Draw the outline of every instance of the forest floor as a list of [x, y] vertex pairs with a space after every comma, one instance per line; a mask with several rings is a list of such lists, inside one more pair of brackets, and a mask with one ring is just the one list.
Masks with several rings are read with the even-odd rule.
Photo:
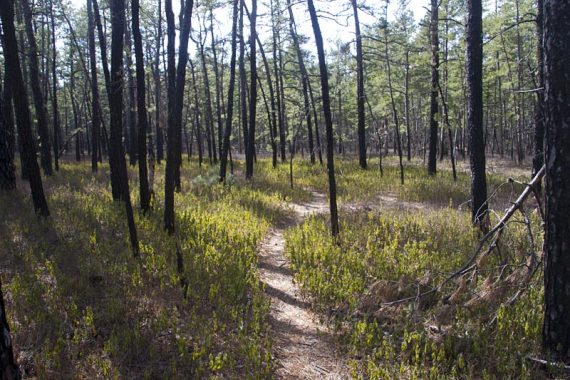
[[[322, 322], [326, 317], [315, 312], [295, 281], [295, 273], [291, 270], [289, 261], [285, 253], [285, 232], [293, 227], [300, 225], [311, 215], [322, 215], [328, 212], [328, 199], [325, 194], [310, 190], [311, 198], [308, 202], [289, 202], [285, 205], [292, 212], [289, 216], [280, 220], [272, 227], [260, 245], [259, 276], [265, 288], [265, 292], [271, 303], [269, 318], [273, 335], [273, 354], [277, 363], [275, 374], [277, 378], [290, 379], [350, 379], [348, 360], [329, 325]], [[383, 210], [417, 211], [438, 206], [417, 202], [399, 201], [395, 193], [379, 194], [373, 201], [345, 203], [340, 207], [347, 212], [367, 212]]]
[[[396, 158], [387, 157], [382, 173], [374, 163], [364, 172], [353, 159], [339, 159], [336, 171], [341, 234], [339, 240], [330, 239], [326, 168], [299, 160], [294, 162], [294, 182], [291, 186], [288, 164], [272, 168], [270, 159], [259, 160], [254, 181], [243, 180], [243, 162], [235, 161], [235, 172], [224, 186], [218, 183], [216, 167], [186, 160], [182, 172], [183, 190], [175, 195], [179, 243], [185, 266], [182, 275], [177, 268], [177, 244], [162, 228], [163, 166], [157, 166], [156, 195], [150, 215], [135, 214], [142, 254], [135, 259], [130, 252], [123, 205], [112, 201], [107, 164], [93, 175], [87, 163], [63, 162], [57, 174], [44, 180], [52, 217], [44, 221], [34, 216], [27, 183], [19, 183], [17, 193], [0, 194], [0, 270], [17, 359], [26, 378], [250, 378], [325, 379], [364, 378], [374, 379], [427, 378], [542, 378], [541, 372], [522, 358], [538, 354], [541, 323], [542, 282], [539, 272], [513, 307], [502, 307], [502, 301], [519, 288], [508, 289], [504, 296], [489, 295], [489, 282], [506, 278], [504, 260], [514, 268], [523, 267], [528, 255], [543, 243], [539, 219], [532, 201], [525, 209], [537, 241], [528, 241], [527, 225], [520, 215], [510, 223], [501, 240], [501, 251], [481, 264], [480, 275], [448, 283], [435, 298], [392, 307], [382, 305], [417, 293], [418, 288], [437, 286], [444, 278], [466, 262], [478, 240], [478, 231], [470, 225], [468, 164], [460, 161], [456, 181], [444, 161], [436, 177], [428, 177], [420, 159], [406, 164], [405, 184], [401, 186]], [[528, 182], [529, 168], [490, 159], [488, 179], [494, 222]], [[138, 205], [137, 168], [130, 168], [131, 194], [134, 205]], [[190, 293], [180, 292], [180, 276], [187, 278]], [[480, 294], [492, 299], [466, 308]], [[450, 306], [443, 301], [450, 293], [455, 302]], [[492, 316], [497, 316], [494, 328], [487, 325]]]

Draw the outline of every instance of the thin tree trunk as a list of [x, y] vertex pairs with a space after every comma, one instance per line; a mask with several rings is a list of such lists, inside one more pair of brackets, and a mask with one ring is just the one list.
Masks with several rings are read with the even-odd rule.
[[50, 0], [51, 35], [52, 47], [52, 63], [51, 67], [52, 73], [52, 101], [53, 123], [53, 142], [54, 160], [55, 170], [59, 172], [59, 150], [60, 128], [57, 89], [57, 76], [56, 72], [57, 64], [57, 55], [55, 31], [55, 19], [53, 5], [54, 0]]
[[278, 111], [279, 146], [281, 161], [284, 162], [286, 158], [286, 147], [284, 121], [284, 104], [282, 104], [280, 78], [282, 74], [279, 69], [280, 65], [280, 60], [278, 60], [278, 50], [280, 47], [277, 42], [278, 30], [277, 32], [276, 13], [278, 13], [279, 0], [274, 6], [274, 0], [270, 0], [272, 33], [273, 51], [273, 66], [276, 81], [275, 83], [277, 107]]
[[139, 179], [140, 203], [141, 210], [146, 214], [150, 208], [150, 192], [148, 180], [147, 161], [147, 132], [148, 128], [147, 111], [145, 100], [146, 96], [144, 60], [143, 52], [142, 37], [139, 22], [140, 7], [139, 0], [132, 0], [131, 4], [132, 8], [132, 25], [134, 44], [136, 67], [136, 77], [138, 124], [138, 147]]
[[[127, 168], [122, 143], [122, 122], [123, 106], [122, 93], [124, 80], [123, 79], [123, 49], [125, 22], [125, 4], [124, 0], [110, 0], [109, 4], [111, 12], [112, 32], [111, 55], [111, 89], [110, 116], [111, 120], [110, 153], [110, 161], [112, 186], [118, 190], [118, 198], [113, 198], [116, 200], [121, 200], [125, 202], [127, 220], [129, 231], [130, 241], [134, 257], [138, 256], [140, 251], [130, 196]], [[113, 180], [118, 182], [113, 186]]]
[[53, 174], [51, 151], [51, 145], [49, 133], [47, 111], [45, 106], [44, 95], [42, 94], [40, 72], [38, 60], [38, 50], [32, 21], [33, 17], [28, 0], [21, 0], [21, 2], [25, 24], [28, 43], [28, 49], [29, 55], [28, 59], [30, 71], [30, 82], [36, 113], [38, 132], [40, 139], [41, 146], [40, 151], [41, 165], [45, 175], [49, 176]]
[[255, 153], [255, 136], [256, 122], [257, 100], [257, 74], [256, 51], [256, 32], [257, 10], [257, 0], [252, 0], [252, 7], [250, 21], [250, 91], [249, 114], [249, 125], [246, 146], [246, 178], [250, 180], [253, 176]]
[[103, 28], [98, 4], [98, 0], [92, 0], [94, 15], [95, 23], [97, 28], [98, 34], [101, 57], [101, 62], [103, 70], [105, 81], [105, 86], [107, 93], [108, 99], [110, 99], [111, 91], [111, 78], [109, 70], [107, 51], [106, 37]]
[[473, 222], [484, 226], [487, 213], [487, 188], [485, 168], [485, 145], [483, 131], [483, 99], [482, 76], [483, 49], [482, 40], [482, 5], [481, 0], [468, 0], [468, 17], [466, 29], [467, 70], [468, 120], [471, 179], [472, 215]]
[[178, 184], [179, 182], [179, 174], [181, 138], [181, 122], [185, 82], [186, 67], [188, 60], [188, 43], [190, 31], [193, 6], [193, 0], [187, 0], [183, 8], [183, 15], [181, 25], [178, 60], [178, 65], [175, 72], [174, 41], [175, 34], [174, 25], [174, 16], [172, 10], [172, 4], [171, 0], [166, 0], [165, 5], [167, 15], [168, 35], [168, 74], [169, 84], [168, 88], [169, 102], [168, 144], [165, 183], [165, 211], [164, 220], [165, 228], [169, 234], [173, 234], [175, 230], [174, 201], [174, 192], [176, 176], [178, 166]]
[[[392, 110], [395, 127], [395, 135], [397, 152], [398, 152], [400, 171], [400, 178], [401, 184], [404, 184], [404, 171], [402, 153], [401, 141], [399, 121], [394, 97], [393, 90], [391, 75], [391, 68], [389, 56], [388, 45], [388, 27], [386, 24], [385, 35], [385, 52], [387, 68], [389, 88]], [[388, 4], [386, 4], [386, 18], [388, 11]]]
[[240, 0], [239, 32], [240, 44], [239, 66], [240, 84], [239, 88], [240, 98], [240, 122], [242, 127], [241, 129], [243, 136], [245, 152], [246, 157], [248, 153], [247, 150], [248, 132], [247, 123], [248, 119], [247, 114], [247, 78], [245, 68], [245, 41], [243, 27], [244, 29], [244, 0]]
[[92, 5], [92, 0], [87, 0], [88, 32], [89, 54], [90, 59], [91, 77], [92, 109], [92, 142], [94, 149], [92, 149], [91, 166], [93, 172], [97, 172], [98, 168], [98, 153], [100, 130], [100, 116], [99, 111], [100, 107], [99, 100], [99, 94], [97, 78], [97, 66], [95, 50], [95, 40], [93, 16]]
[[157, 163], [160, 164], [164, 157], [163, 144], [163, 126], [161, 113], [162, 103], [161, 95], [160, 64], [160, 56], [162, 32], [162, 14], [161, 9], [162, 1], [158, 0], [158, 24], [156, 41], [155, 64], [154, 71], [155, 93], [155, 105], [156, 135], [156, 153]]
[[126, 63], [127, 84], [126, 93], [127, 100], [126, 121], [127, 119], [128, 134], [129, 138], [127, 147], [128, 147], [129, 162], [131, 166], [137, 165], [138, 155], [137, 149], [138, 145], [137, 120], [137, 113], [135, 110], [135, 85], [132, 67], [133, 67], [132, 56], [132, 40], [128, 22], [125, 26]]
[[5, 61], [4, 66], [5, 70], [4, 75], [4, 86], [0, 92], [1, 96], [0, 103], [0, 190], [14, 190], [16, 187], [16, 178], [14, 161], [15, 155], [15, 128], [13, 114], [11, 88], [6, 63]]
[[358, 140], [359, 162], [361, 168], [366, 170], [367, 166], [366, 145], [365, 107], [364, 78], [363, 51], [362, 50], [362, 39], [358, 14], [358, 9], [356, 0], [351, 0], [355, 22], [356, 44], [357, 80], [357, 102], [358, 124]]
[[309, 79], [297, 33], [295, 20], [291, 4], [291, 0], [287, 0], [287, 6], [289, 14], [289, 28], [294, 47], [296, 51], [301, 77], [304, 103], [304, 114], [307, 125], [307, 131], [309, 154], [311, 164], [315, 163], [314, 143], [313, 140], [311, 114], [310, 103], [309, 99], [308, 86]]
[[[542, 167], [544, 162], [544, 136], [545, 132], [544, 117], [544, 63], [543, 34], [544, 30], [543, 25], [543, 12], [544, 0], [537, 0], [536, 32], [538, 41], [537, 46], [537, 66], [538, 86], [541, 90], [537, 91], [537, 99], [535, 108], [534, 149], [532, 175], [534, 177]], [[539, 190], [541, 187], [541, 183], [537, 184]]]
[[35, 211], [41, 216], [46, 218], [50, 215], [46, 199], [44, 194], [42, 181], [40, 171], [36, 159], [36, 151], [33, 137], [30, 110], [18, 54], [18, 47], [14, 22], [14, 10], [12, 1], [0, 1], [0, 16], [2, 23], [2, 36], [4, 43], [4, 56], [6, 67], [12, 86], [11, 86], [19, 137], [21, 142], [21, 149], [20, 153], [25, 170], [28, 176]]
[[215, 84], [216, 96], [216, 106], [218, 142], [217, 152], [221, 159], [222, 152], [223, 148], [223, 130], [222, 109], [221, 100], [222, 92], [220, 84], [221, 79], [220, 78], [217, 55], [217, 51], [216, 46], [214, 35], [213, 6], [210, 9], [210, 24], [211, 46], [213, 57], [213, 63]]
[[227, 101], [226, 123], [223, 137], [222, 152], [220, 159], [220, 172], [219, 176], [221, 182], [225, 181], [226, 177], [228, 153], [230, 150], [230, 139], [232, 127], [234, 102], [235, 80], [235, 74], [237, 42], [237, 24], [239, 0], [233, 0], [233, 11], [231, 41], [230, 75], [229, 81]]
[[315, 37], [317, 48], [320, 72], [322, 91], [323, 105], [326, 127], [327, 151], [327, 164], [329, 188], [330, 213], [331, 221], [331, 232], [333, 237], [339, 236], [339, 226], [336, 193], [336, 184], [334, 166], [334, 156], [332, 118], [330, 102], [328, 76], [328, 72], [325, 59], [325, 55], [322, 36], [316, 11], [312, 0], [308, 0], [308, 6]]

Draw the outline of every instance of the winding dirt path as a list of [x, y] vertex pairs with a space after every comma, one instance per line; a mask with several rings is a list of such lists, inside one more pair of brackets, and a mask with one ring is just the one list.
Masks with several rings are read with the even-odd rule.
[[275, 373], [277, 379], [349, 379], [348, 368], [345, 358], [341, 355], [335, 342], [327, 327], [318, 320], [318, 316], [310, 310], [310, 305], [301, 298], [299, 289], [293, 280], [293, 274], [284, 253], [285, 240], [283, 235], [285, 230], [301, 222], [309, 215], [313, 213], [320, 213], [328, 211], [328, 202], [326, 197], [319, 193], [313, 193], [312, 202], [290, 205], [293, 211], [292, 217], [282, 221], [276, 226], [271, 229], [261, 245], [259, 266], [260, 278], [266, 287], [266, 293], [271, 302], [270, 319], [273, 335], [273, 348], [278, 367]]

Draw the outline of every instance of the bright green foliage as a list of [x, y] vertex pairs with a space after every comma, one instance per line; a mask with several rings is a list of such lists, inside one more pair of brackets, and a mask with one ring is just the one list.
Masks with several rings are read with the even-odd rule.
[[[46, 180], [54, 215], [47, 221], [38, 221], [30, 210], [27, 195], [1, 194], [0, 213], [5, 216], [0, 225], [0, 258], [9, 270], [3, 273], [15, 343], [20, 353], [19, 362], [36, 376], [44, 377], [182, 378], [219, 376], [264, 377], [271, 371], [270, 345], [264, 321], [268, 308], [256, 276], [258, 243], [279, 211], [278, 198], [245, 187], [213, 185], [188, 181], [199, 173], [193, 162], [183, 173], [188, 191], [176, 195], [176, 207], [179, 226], [177, 236], [182, 250], [189, 289], [187, 298], [183, 299], [176, 262], [175, 239], [163, 232], [161, 203], [162, 177], [155, 186], [157, 196], [151, 216], [135, 215], [141, 246], [141, 260], [134, 259], [129, 252], [123, 207], [111, 201], [106, 167], [93, 177], [87, 165], [63, 164], [58, 175]], [[210, 175], [203, 171], [203, 179]]]
[[[425, 178], [410, 167], [407, 171], [413, 179], [396, 193], [400, 205], [409, 211], [378, 204], [380, 210], [365, 212], [360, 211], [341, 213], [342, 236], [337, 242], [322, 237], [327, 235], [326, 216], [313, 216], [286, 234], [286, 250], [303, 291], [310, 297], [318, 310], [329, 315], [331, 324], [336, 327], [352, 361], [353, 377], [383, 379], [389, 378], [432, 379], [463, 378], [535, 378], [539, 375], [524, 357], [540, 350], [542, 287], [540, 279], [535, 279], [514, 306], [498, 306], [503, 299], [491, 299], [469, 309], [461, 305], [471, 298], [465, 298], [458, 304], [447, 305], [441, 300], [459, 288], [457, 282], [448, 283], [439, 293], [426, 295], [419, 303], [413, 301], [416, 296], [439, 284], [468, 260], [477, 244], [480, 232], [470, 226], [469, 212], [437, 207], [448, 195], [453, 202], [463, 195], [460, 185], [455, 185], [449, 173], [441, 172], [436, 182]], [[524, 261], [530, 248], [524, 224], [513, 222], [502, 236], [500, 255], [491, 257], [484, 265], [482, 277], [494, 271], [505, 258]], [[356, 198], [365, 199], [374, 192], [362, 184], [397, 181], [398, 173], [395, 168], [387, 168], [384, 179], [376, 180], [375, 176], [357, 169], [349, 169], [344, 165], [344, 178], [352, 178], [352, 191]], [[536, 215], [532, 213], [535, 247], [540, 247], [542, 237]], [[366, 311], [366, 303], [375, 285], [384, 284], [371, 295], [375, 306]], [[412, 301], [391, 306], [381, 304], [410, 296]], [[406, 207], [405, 199], [423, 201], [416, 207]], [[452, 318], [446, 322], [440, 322], [446, 310]], [[491, 182], [497, 184], [505, 180], [496, 175]], [[497, 318], [493, 325], [490, 321], [495, 314]], [[483, 282], [482, 278], [476, 282], [480, 287]]]

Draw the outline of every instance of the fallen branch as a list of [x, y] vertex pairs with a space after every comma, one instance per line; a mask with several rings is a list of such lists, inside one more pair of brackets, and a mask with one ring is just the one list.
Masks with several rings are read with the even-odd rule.
[[[521, 208], [529, 195], [533, 194], [536, 196], [537, 193], [535, 189], [537, 185], [542, 179], [545, 173], [545, 166], [543, 166], [526, 186], [526, 187], [515, 201], [507, 210], [503, 216], [496, 225], [479, 240], [479, 244], [472, 255], [462, 267], [450, 275], [437, 286], [420, 294], [390, 302], [382, 303], [381, 306], [391, 306], [415, 300], [440, 291], [443, 287], [454, 279], [467, 273], [479, 267], [478, 262], [493, 251], [498, 245], [498, 241], [504, 228], [515, 213], [520, 210], [526, 219], [526, 215]], [[493, 239], [483, 254], [481, 253], [486, 244], [492, 237]], [[536, 260], [533, 260], [533, 268], [529, 268], [530, 272], [534, 273], [534, 269], [537, 267]], [[526, 225], [529, 220], [525, 220]]]

